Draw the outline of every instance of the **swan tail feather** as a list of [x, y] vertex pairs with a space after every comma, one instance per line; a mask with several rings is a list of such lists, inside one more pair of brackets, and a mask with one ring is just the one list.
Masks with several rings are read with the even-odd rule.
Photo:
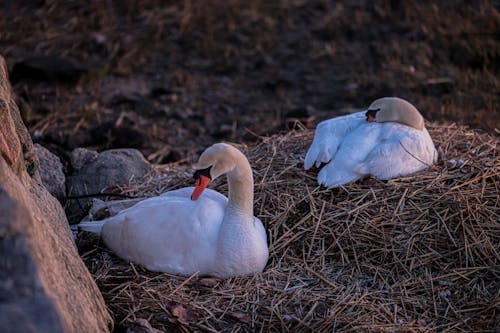
[[102, 228], [105, 222], [106, 221], [86, 221], [82, 222], [77, 225], [79, 230], [82, 230], [100, 235], [101, 231]]
[[319, 150], [317, 146], [313, 143], [307, 152], [304, 162], [304, 169], [307, 170], [311, 168], [314, 164], [316, 161], [319, 154]]

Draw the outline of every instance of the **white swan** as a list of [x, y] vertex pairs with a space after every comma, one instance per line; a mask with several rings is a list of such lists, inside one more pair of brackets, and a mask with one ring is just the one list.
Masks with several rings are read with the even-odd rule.
[[432, 140], [424, 125], [424, 119], [417, 109], [410, 103], [400, 98], [394, 97], [388, 97], [375, 100], [367, 110], [349, 115], [335, 118], [321, 122], [317, 127], [313, 141], [305, 157], [304, 167], [307, 171], [315, 164], [317, 168], [323, 163], [327, 163], [318, 174], [318, 183], [329, 188], [337, 187], [370, 175], [385, 180], [399, 176], [411, 174], [425, 169], [434, 163], [437, 159], [437, 153]]
[[[195, 178], [197, 186], [175, 190], [144, 200], [108, 219], [98, 222], [84, 222], [79, 224], [80, 229], [99, 233], [107, 246], [122, 258], [142, 265], [152, 271], [159, 271], [188, 276], [198, 272], [202, 275], [209, 275], [223, 278], [250, 274], [263, 271], [268, 259], [268, 250], [266, 233], [261, 221], [253, 215], [253, 177], [251, 168], [245, 156], [237, 149], [227, 144], [219, 143], [210, 147], [203, 152], [196, 166]], [[204, 191], [209, 181], [226, 173], [229, 189], [229, 199], [217, 192], [209, 189]]]

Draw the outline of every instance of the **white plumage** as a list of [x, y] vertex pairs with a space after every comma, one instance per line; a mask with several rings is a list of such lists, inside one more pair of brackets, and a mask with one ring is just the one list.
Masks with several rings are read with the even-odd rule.
[[[191, 200], [195, 188], [190, 187], [168, 192], [156, 197], [146, 199], [108, 219], [98, 222], [84, 222], [79, 225], [80, 229], [98, 232], [96, 224], [103, 225], [100, 234], [105, 244], [122, 258], [142, 265], [150, 270], [166, 272], [186, 276], [198, 272], [202, 275], [225, 277], [246, 275], [262, 271], [267, 262], [268, 252], [266, 233], [261, 221], [253, 216], [253, 179], [251, 169], [245, 156], [238, 149], [226, 144], [216, 144], [206, 150], [199, 159], [198, 166], [208, 172], [211, 180], [226, 173], [229, 185], [229, 199], [214, 190], [205, 190], [198, 200]], [[197, 186], [199, 195], [206, 185], [200, 182]]]
[[[372, 122], [367, 121], [369, 115], [364, 111], [323, 121], [317, 127], [313, 141], [305, 157], [304, 167], [307, 171], [315, 164], [317, 168], [323, 163], [327, 163], [318, 174], [318, 183], [329, 188], [337, 187], [362, 178], [371, 175], [384, 180], [421, 171], [433, 164], [437, 158], [437, 153], [428, 131], [423, 126], [423, 119], [416, 109], [410, 104], [402, 99], [392, 97], [377, 100], [367, 109], [374, 111], [376, 115]], [[407, 125], [415, 123], [415, 127]]]

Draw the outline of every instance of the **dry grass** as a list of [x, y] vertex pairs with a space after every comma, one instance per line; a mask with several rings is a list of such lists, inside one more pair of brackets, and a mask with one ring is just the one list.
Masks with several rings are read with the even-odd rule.
[[[500, 329], [500, 200], [499, 195], [500, 179], [499, 138], [454, 125], [430, 125], [429, 129], [440, 152], [440, 161], [428, 171], [420, 174], [384, 182], [370, 178], [338, 189], [328, 190], [317, 186], [315, 173], [302, 171], [303, 156], [312, 137], [312, 131], [297, 131], [284, 136], [266, 138], [254, 147], [242, 147], [252, 164], [255, 177], [255, 213], [264, 223], [268, 231], [270, 258], [264, 272], [251, 277], [234, 278], [222, 281], [195, 276], [184, 278], [149, 272], [137, 266], [123, 262], [101, 247], [89, 251], [84, 256], [119, 326], [144, 317], [156, 328], [170, 331], [266, 331], [419, 332], [437, 331], [490, 332]], [[126, 191], [130, 193], [153, 195], [175, 186], [192, 185], [189, 168], [177, 166], [173, 178], [163, 177]], [[213, 187], [226, 194], [227, 186], [224, 180], [218, 180]]]

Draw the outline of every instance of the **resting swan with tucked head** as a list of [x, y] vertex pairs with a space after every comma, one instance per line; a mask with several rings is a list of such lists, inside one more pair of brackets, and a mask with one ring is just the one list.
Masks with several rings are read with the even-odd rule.
[[434, 163], [437, 158], [437, 153], [431, 138], [424, 125], [424, 119], [417, 109], [410, 103], [400, 98], [394, 97], [388, 97], [375, 100], [369, 107], [368, 110], [323, 121], [317, 127], [313, 141], [305, 157], [304, 167], [307, 171], [315, 164], [317, 168], [323, 163], [327, 163], [318, 174], [318, 183], [329, 188], [337, 187], [370, 175], [386, 180], [399, 176], [411, 174], [425, 169]]
[[[197, 272], [203, 275], [209, 275], [223, 278], [250, 274], [262, 271], [268, 260], [268, 250], [266, 233], [261, 221], [253, 215], [253, 177], [251, 168], [245, 156], [237, 148], [220, 142], [206, 149], [199, 158], [194, 176], [197, 184], [196, 188], [189, 187], [167, 192], [159, 196], [144, 200], [112, 217], [99, 222], [84, 222], [79, 224], [80, 229], [99, 233], [107, 246], [122, 258], [142, 265], [152, 271], [158, 271], [187, 276]], [[209, 182], [226, 173], [229, 187], [229, 199], [217, 192], [206, 188]]]

